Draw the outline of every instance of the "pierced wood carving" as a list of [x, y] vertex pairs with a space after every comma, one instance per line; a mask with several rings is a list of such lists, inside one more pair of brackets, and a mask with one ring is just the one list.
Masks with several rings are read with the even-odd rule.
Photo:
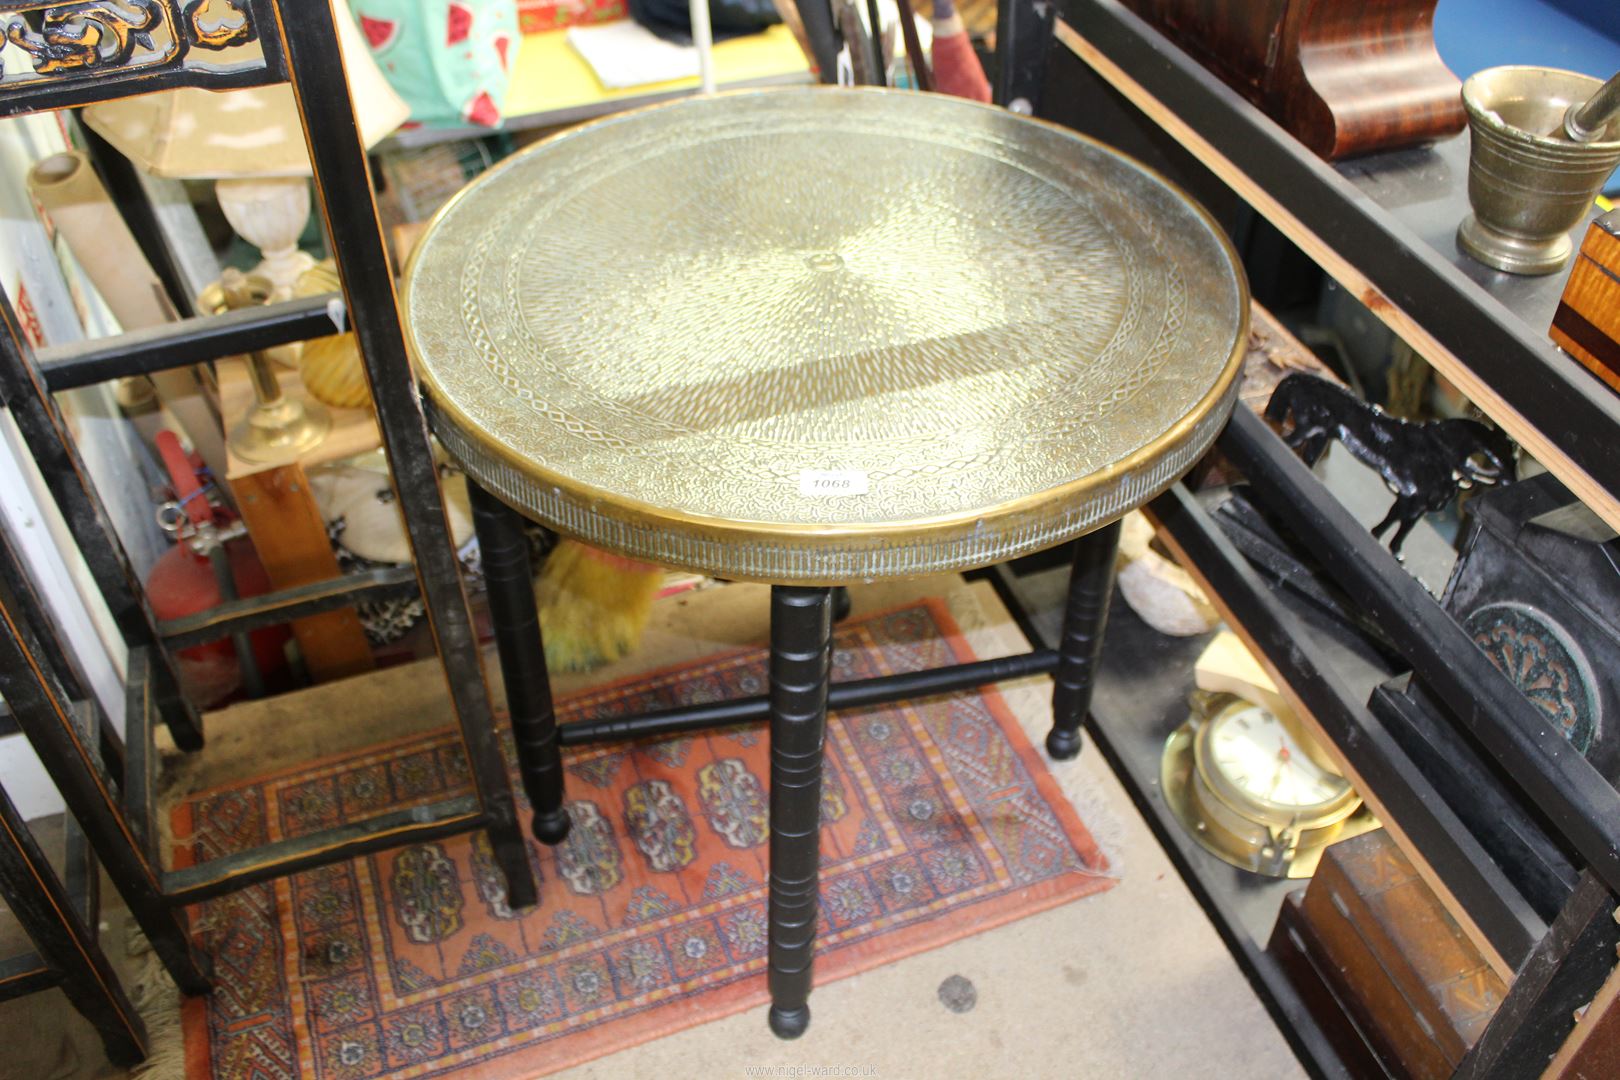
[[38, 32], [31, 29], [21, 14], [13, 14], [6, 28], [7, 39], [31, 56], [36, 74], [55, 75], [101, 66], [121, 66], [129, 62], [138, 48], [152, 54], [160, 50], [154, 42], [153, 31], [169, 31], [158, 36], [173, 39], [170, 12], [151, 0], [88, 2], [46, 8], [42, 15]]
[[210, 63], [186, 63], [192, 48], [222, 53], [258, 39], [250, 0], [81, 0], [65, 4], [25, 3], [6, 5], [4, 37], [30, 57], [32, 72], [9, 72], [0, 67], [0, 91], [17, 86], [137, 73], [144, 75], [189, 68], [206, 69], [223, 66]]
[[189, 43], [205, 49], [222, 50], [257, 39], [256, 30], [249, 11], [231, 0], [194, 0], [185, 7], [184, 24]]

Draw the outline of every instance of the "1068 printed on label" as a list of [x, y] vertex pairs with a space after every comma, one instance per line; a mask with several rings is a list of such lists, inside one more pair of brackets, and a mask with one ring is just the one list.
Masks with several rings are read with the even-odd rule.
[[799, 472], [799, 493], [806, 497], [834, 497], [866, 495], [869, 490], [868, 473], [864, 470], [845, 469], [833, 470], [806, 470]]

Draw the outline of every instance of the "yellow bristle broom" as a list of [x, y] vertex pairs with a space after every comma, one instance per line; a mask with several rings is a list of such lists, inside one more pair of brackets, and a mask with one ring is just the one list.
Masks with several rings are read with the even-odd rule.
[[665, 577], [660, 567], [609, 553], [571, 539], [561, 539], [547, 559], [535, 587], [548, 667], [555, 671], [584, 672], [627, 656], [638, 644], [650, 620], [653, 606]]

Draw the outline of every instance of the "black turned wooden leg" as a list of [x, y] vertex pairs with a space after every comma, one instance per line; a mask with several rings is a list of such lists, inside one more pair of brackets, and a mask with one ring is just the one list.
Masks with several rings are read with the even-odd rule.
[[797, 1038], [808, 1028], [814, 944], [817, 925], [821, 780], [831, 653], [831, 589], [778, 586], [772, 589], [770, 680], [770, 740], [771, 762], [770, 815], [769, 951], [770, 1028], [781, 1039]]
[[533, 833], [539, 841], [552, 845], [562, 842], [569, 832], [570, 820], [564, 808], [564, 779], [556, 722], [544, 652], [528, 546], [520, 515], [473, 482], [468, 484], [499, 658], [519, 761], [521, 779], [533, 811]]
[[1117, 520], [1078, 539], [1067, 597], [1053, 699], [1053, 725], [1045, 742], [1049, 755], [1058, 761], [1075, 758], [1081, 749], [1081, 727], [1091, 703], [1096, 668], [1100, 655], [1114, 580], [1120, 525]]
[[848, 588], [844, 586], [837, 586], [832, 589], [832, 618], [834, 622], [842, 622], [848, 618], [852, 611], [853, 602]]
[[123, 990], [88, 925], [6, 793], [0, 789], [0, 893], [27, 934], [41, 960], [48, 966], [71, 1004], [98, 1030], [110, 1062], [129, 1067], [146, 1058], [148, 1039], [144, 1024]]

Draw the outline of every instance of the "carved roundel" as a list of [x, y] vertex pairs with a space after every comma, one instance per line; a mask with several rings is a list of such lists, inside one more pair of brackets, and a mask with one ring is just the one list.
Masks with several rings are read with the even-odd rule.
[[1569, 743], [1585, 756], [1598, 738], [1601, 723], [1592, 671], [1578, 645], [1551, 617], [1529, 606], [1505, 602], [1481, 606], [1467, 617], [1463, 625], [1486, 655], [1555, 725]]

